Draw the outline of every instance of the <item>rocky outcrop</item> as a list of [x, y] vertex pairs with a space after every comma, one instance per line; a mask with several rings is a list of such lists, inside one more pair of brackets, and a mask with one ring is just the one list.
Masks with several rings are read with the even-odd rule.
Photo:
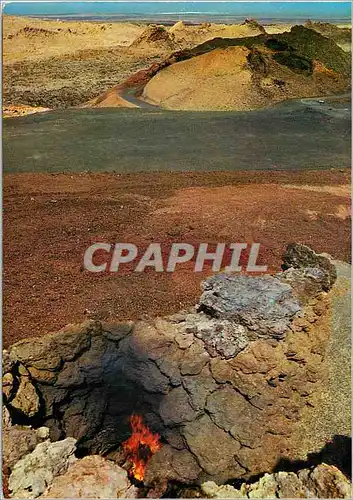
[[13, 468], [9, 480], [9, 488], [12, 493], [12, 497], [19, 498], [35, 498], [42, 494], [46, 489], [48, 485], [52, 483], [54, 477], [60, 473], [64, 472], [67, 467], [76, 460], [74, 455], [76, 439], [69, 437], [64, 440], [52, 443], [48, 440], [36, 446], [35, 450], [18, 461]]
[[211, 316], [228, 319], [245, 326], [250, 330], [256, 332], [254, 336], [273, 337], [282, 337], [295, 314], [299, 312], [301, 308], [298, 300], [293, 294], [292, 288], [288, 285], [280, 282], [277, 278], [270, 276], [259, 277], [243, 276], [217, 275], [203, 282], [204, 291], [200, 299], [200, 309], [207, 311]]
[[330, 288], [335, 282], [337, 278], [337, 274], [336, 269], [331, 257], [326, 254], [316, 254], [309, 246], [293, 243], [288, 245], [283, 258], [283, 269], [297, 268], [314, 268], [319, 269], [324, 272], [327, 279], [327, 283], [323, 283], [324, 290], [329, 290]]
[[99, 456], [89, 456], [77, 461], [69, 467], [66, 473], [55, 477], [52, 483], [43, 494], [41, 498], [95, 498], [99, 499], [122, 498], [138, 498], [138, 489], [130, 484], [126, 471], [114, 463]]
[[175, 33], [179, 31], [184, 31], [187, 27], [187, 25], [181, 20], [177, 22], [169, 29], [169, 32], [174, 34]]
[[37, 445], [45, 440], [49, 437], [49, 429], [45, 427], [41, 427], [37, 429], [34, 429], [28, 426], [13, 425], [13, 426], [3, 427], [3, 431], [2, 435], [3, 439], [3, 460], [7, 467], [12, 468], [21, 458], [34, 450]]
[[[12, 408], [30, 417], [34, 416], [38, 413], [40, 404], [38, 394], [33, 384], [30, 379], [29, 373], [23, 365], [19, 365], [19, 386], [17, 391], [14, 397], [11, 401]], [[6, 374], [5, 378], [8, 382], [11, 374]]]
[[[3, 424], [3, 439], [4, 447], [3, 460], [7, 467], [3, 471], [3, 478], [8, 485], [6, 497], [20, 498], [139, 498], [139, 490], [131, 484], [126, 471], [113, 462], [105, 459], [100, 456], [88, 456], [80, 460], [75, 457], [76, 447], [76, 439], [70, 438], [53, 443], [48, 439], [49, 429], [43, 427], [35, 430], [29, 427], [13, 425], [5, 407], [4, 409]], [[11, 473], [7, 473], [10, 468]]]
[[301, 301], [303, 304], [308, 299], [319, 296], [323, 290], [329, 290], [331, 286], [329, 275], [324, 270], [317, 267], [308, 267], [297, 269], [292, 267], [281, 273], [277, 276], [282, 282], [290, 285], [294, 293]]
[[206, 497], [223, 499], [230, 498], [315, 498], [351, 498], [351, 487], [348, 479], [335, 467], [324, 463], [309, 469], [303, 469], [296, 473], [292, 472], [279, 472], [272, 474], [266, 474], [257, 482], [250, 484], [243, 483], [239, 490], [229, 485], [219, 486], [213, 482], [207, 482], [202, 485], [201, 489]]
[[[13, 345], [8, 354], [6, 397], [6, 405], [14, 419], [47, 426], [52, 440], [74, 437], [81, 453], [105, 454], [118, 449], [131, 433], [129, 419], [132, 414], [139, 414], [152, 432], [160, 434], [163, 446], [150, 460], [144, 479], [145, 485], [172, 480], [195, 483], [211, 480], [221, 483], [234, 478], [244, 479], [273, 469], [281, 458], [298, 459], [297, 448], [292, 436], [300, 422], [302, 409], [314, 404], [312, 395], [325, 375], [324, 354], [329, 330], [327, 326], [328, 286], [327, 276], [311, 262], [309, 268], [286, 271], [275, 277], [267, 276], [257, 277], [218, 275], [207, 279], [197, 308], [167, 317], [129, 323], [111, 324], [89, 321], [79, 325], [71, 325], [58, 332], [35, 339], [23, 340]], [[35, 415], [26, 398], [21, 400], [17, 395], [24, 378], [38, 396], [38, 408]], [[16, 491], [27, 488], [12, 479], [11, 486]]]
[[211, 357], [219, 356], [226, 359], [233, 358], [249, 344], [249, 339], [247, 334], [247, 330], [242, 324], [234, 324], [234, 322], [226, 319], [221, 319], [211, 318], [206, 314], [200, 312], [197, 314], [188, 314], [185, 324], [185, 333], [180, 335], [177, 340], [179, 347], [182, 347], [182, 341], [188, 348], [192, 343], [193, 339], [193, 335], [202, 340], [207, 351]]

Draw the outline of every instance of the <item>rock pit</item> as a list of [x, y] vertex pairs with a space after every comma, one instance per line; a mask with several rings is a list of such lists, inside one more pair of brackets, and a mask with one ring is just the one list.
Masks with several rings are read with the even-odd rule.
[[211, 481], [220, 484], [236, 479], [246, 480], [256, 475], [273, 471], [281, 459], [294, 460], [299, 459], [297, 432], [302, 410], [313, 404], [312, 397], [325, 374], [324, 354], [329, 331], [327, 320], [329, 298], [327, 294], [335, 279], [335, 268], [327, 256], [318, 256], [307, 247], [297, 245], [288, 248], [285, 258], [285, 270], [275, 276], [216, 275], [206, 280], [197, 307], [168, 317], [142, 321], [113, 324], [91, 321], [78, 325], [69, 325], [59, 332], [18, 342], [3, 354], [4, 381], [4, 400], [13, 424], [49, 428], [50, 438], [53, 442], [76, 438], [76, 456], [101, 455], [126, 466], [121, 444], [131, 436], [130, 416], [139, 414], [152, 433], [159, 433], [162, 447], [149, 459], [144, 479], [144, 487], [166, 489], [170, 481], [191, 485]]

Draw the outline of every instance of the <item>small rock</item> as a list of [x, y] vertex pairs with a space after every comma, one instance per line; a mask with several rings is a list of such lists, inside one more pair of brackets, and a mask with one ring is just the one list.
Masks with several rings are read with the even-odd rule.
[[190, 404], [189, 398], [186, 391], [181, 387], [175, 387], [169, 394], [164, 397], [162, 401], [159, 409], [161, 417], [165, 425], [170, 426], [183, 423], [187, 421], [193, 420], [196, 416], [195, 412]]
[[18, 366], [18, 372], [20, 376], [24, 376], [28, 377], [29, 375], [29, 373], [25, 366], [20, 363]]
[[233, 477], [240, 477], [245, 471], [234, 459], [234, 457], [240, 449], [240, 443], [233, 439], [229, 439], [229, 434], [215, 425], [207, 415], [203, 415], [200, 419], [187, 423], [182, 430], [183, 435], [193, 455], [197, 457], [198, 462], [203, 469], [209, 474], [215, 476], [220, 476], [224, 482]]
[[11, 426], [12, 425], [11, 418], [10, 414], [8, 410], [5, 406], [3, 406], [2, 411], [2, 431], [9, 429]]
[[207, 498], [231, 499], [235, 498], [236, 499], [249, 498], [239, 490], [235, 489], [232, 485], [223, 485], [219, 486], [213, 481], [207, 481], [201, 485], [201, 489]]
[[39, 439], [44, 440], [48, 439], [49, 437], [49, 433], [50, 431], [48, 427], [38, 427], [40, 428], [36, 429], [36, 434]]
[[102, 324], [103, 335], [108, 339], [114, 342], [118, 342], [132, 331], [135, 322], [131, 322], [119, 323], [117, 324], [105, 323]]
[[37, 414], [40, 408], [40, 404], [39, 397], [36, 390], [34, 386], [30, 380], [27, 376], [22, 376], [20, 379], [20, 384], [15, 397], [11, 400], [10, 405], [17, 410], [21, 411], [24, 414], [29, 417], [32, 417]]
[[61, 360], [60, 356], [55, 351], [52, 347], [52, 340], [50, 336], [46, 336], [42, 338], [30, 339], [21, 340], [12, 346], [10, 353], [13, 358], [18, 360], [25, 365], [34, 366], [39, 369], [55, 369], [59, 368]]
[[208, 361], [209, 357], [208, 353], [197, 343], [193, 343], [188, 349], [184, 351], [185, 353], [182, 358], [180, 366], [180, 371], [182, 375], [194, 375], [199, 374]]
[[19, 361], [27, 367], [31, 366], [41, 370], [55, 371], [60, 367], [62, 360], [71, 361], [89, 347], [91, 335], [98, 329], [96, 322], [92, 321], [87, 321], [79, 325], [68, 325], [61, 330], [41, 337], [21, 340], [13, 345], [10, 352], [11, 357]]
[[331, 257], [327, 254], [316, 254], [310, 247], [301, 244], [291, 243], [287, 247], [283, 257], [283, 264], [282, 268], [285, 270], [291, 268], [321, 268], [326, 274], [329, 281], [329, 285], [328, 290], [334, 284], [337, 278], [337, 271]]
[[3, 431], [3, 461], [10, 469], [24, 456], [34, 450], [38, 443], [40, 443], [42, 440], [35, 430], [28, 426], [23, 426], [15, 425], [9, 427]]
[[323, 463], [314, 468], [313, 470], [305, 470], [299, 472], [298, 476], [310, 493], [312, 497], [323, 498], [352, 498], [352, 491], [350, 483], [343, 473], [337, 468], [337, 467]]
[[63, 361], [71, 361], [88, 349], [90, 347], [91, 335], [96, 330], [100, 331], [100, 324], [101, 323], [89, 320], [81, 324], [75, 325], [69, 324], [58, 332], [51, 335], [53, 346], [53, 350]]
[[180, 311], [180, 312], [172, 314], [173, 315], [168, 316], [169, 321], [173, 322], [174, 323], [181, 323], [184, 321], [187, 314], [187, 311], [183, 312], [184, 311]]
[[[81, 370], [78, 363], [72, 362], [66, 362], [60, 372], [58, 373], [56, 383], [55, 385], [58, 387], [63, 388], [73, 387], [82, 385], [85, 381], [85, 377]], [[94, 368], [92, 368], [93, 373]]]
[[168, 480], [168, 481], [177, 480], [189, 484], [199, 476], [201, 470], [194, 456], [189, 451], [185, 450], [179, 451], [174, 449], [168, 445], [164, 445], [157, 453], [153, 455], [147, 467], [144, 482], [147, 485], [152, 485], [156, 482]]
[[248, 493], [249, 498], [278, 498], [278, 492], [277, 494], [278, 487], [275, 475], [271, 474], [265, 474], [258, 482], [253, 485], [250, 485]]
[[183, 385], [189, 395], [191, 406], [198, 412], [204, 409], [206, 403], [206, 399], [209, 393], [213, 391], [218, 387], [208, 367], [205, 367], [200, 374], [192, 376], [187, 376], [183, 377]]
[[36, 430], [29, 426], [11, 425], [11, 422], [6, 419], [10, 417], [7, 409], [3, 407], [3, 459], [6, 466], [12, 468], [17, 461], [25, 455], [33, 451], [37, 444], [49, 438], [49, 429], [46, 427], [41, 427]]
[[236, 434], [230, 430], [234, 427], [242, 427], [247, 425], [258, 410], [251, 405], [241, 394], [228, 385], [226, 385], [218, 390], [213, 392], [207, 399], [207, 404], [206, 409], [212, 420], [217, 426], [232, 434]]
[[298, 317], [300, 318], [295, 318], [291, 326], [291, 328], [294, 332], [307, 331], [310, 329], [310, 323], [307, 318], [302, 318]]
[[53, 415], [55, 405], [63, 401], [68, 393], [68, 389], [60, 388], [56, 386], [45, 385], [41, 385], [40, 390], [42, 398], [44, 402], [43, 409], [45, 417], [49, 417]]

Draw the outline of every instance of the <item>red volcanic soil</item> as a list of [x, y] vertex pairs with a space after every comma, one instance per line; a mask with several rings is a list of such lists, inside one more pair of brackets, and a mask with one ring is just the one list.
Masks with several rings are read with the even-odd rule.
[[350, 257], [349, 171], [332, 171], [278, 172], [233, 172], [129, 174], [5, 174], [3, 195], [4, 215], [3, 275], [4, 291], [3, 338], [5, 347], [19, 339], [57, 330], [68, 323], [79, 322], [88, 317], [115, 321], [168, 314], [195, 304], [199, 295], [201, 280], [212, 272], [210, 261], [202, 273], [193, 273], [194, 261], [180, 266], [174, 273], [158, 273], [151, 269], [142, 273], [133, 272], [134, 265], [125, 266], [117, 273], [92, 274], [83, 269], [83, 255], [87, 247], [96, 241], [136, 243], [142, 253], [151, 242], [161, 242], [165, 259], [173, 242], [207, 243], [256, 242], [261, 244], [260, 263], [267, 264], [272, 273], [280, 269], [282, 253], [287, 243], [294, 241], [308, 244], [317, 251], [330, 253], [336, 258], [348, 261]]

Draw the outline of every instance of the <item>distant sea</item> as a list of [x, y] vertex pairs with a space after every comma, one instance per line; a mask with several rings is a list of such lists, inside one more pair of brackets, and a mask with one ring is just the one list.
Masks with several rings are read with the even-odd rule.
[[254, 18], [264, 24], [284, 22], [301, 22], [308, 19], [341, 23], [351, 22], [351, 2], [345, 2], [207, 2], [185, 2], [143, 1], [141, 2], [24, 2], [14, 2], [4, 5], [4, 13], [10, 15], [21, 15], [53, 19], [102, 21], [117, 22], [128, 21], [169, 24], [182, 20], [187, 23], [197, 24], [205, 22], [229, 23], [241, 23], [247, 18]]

